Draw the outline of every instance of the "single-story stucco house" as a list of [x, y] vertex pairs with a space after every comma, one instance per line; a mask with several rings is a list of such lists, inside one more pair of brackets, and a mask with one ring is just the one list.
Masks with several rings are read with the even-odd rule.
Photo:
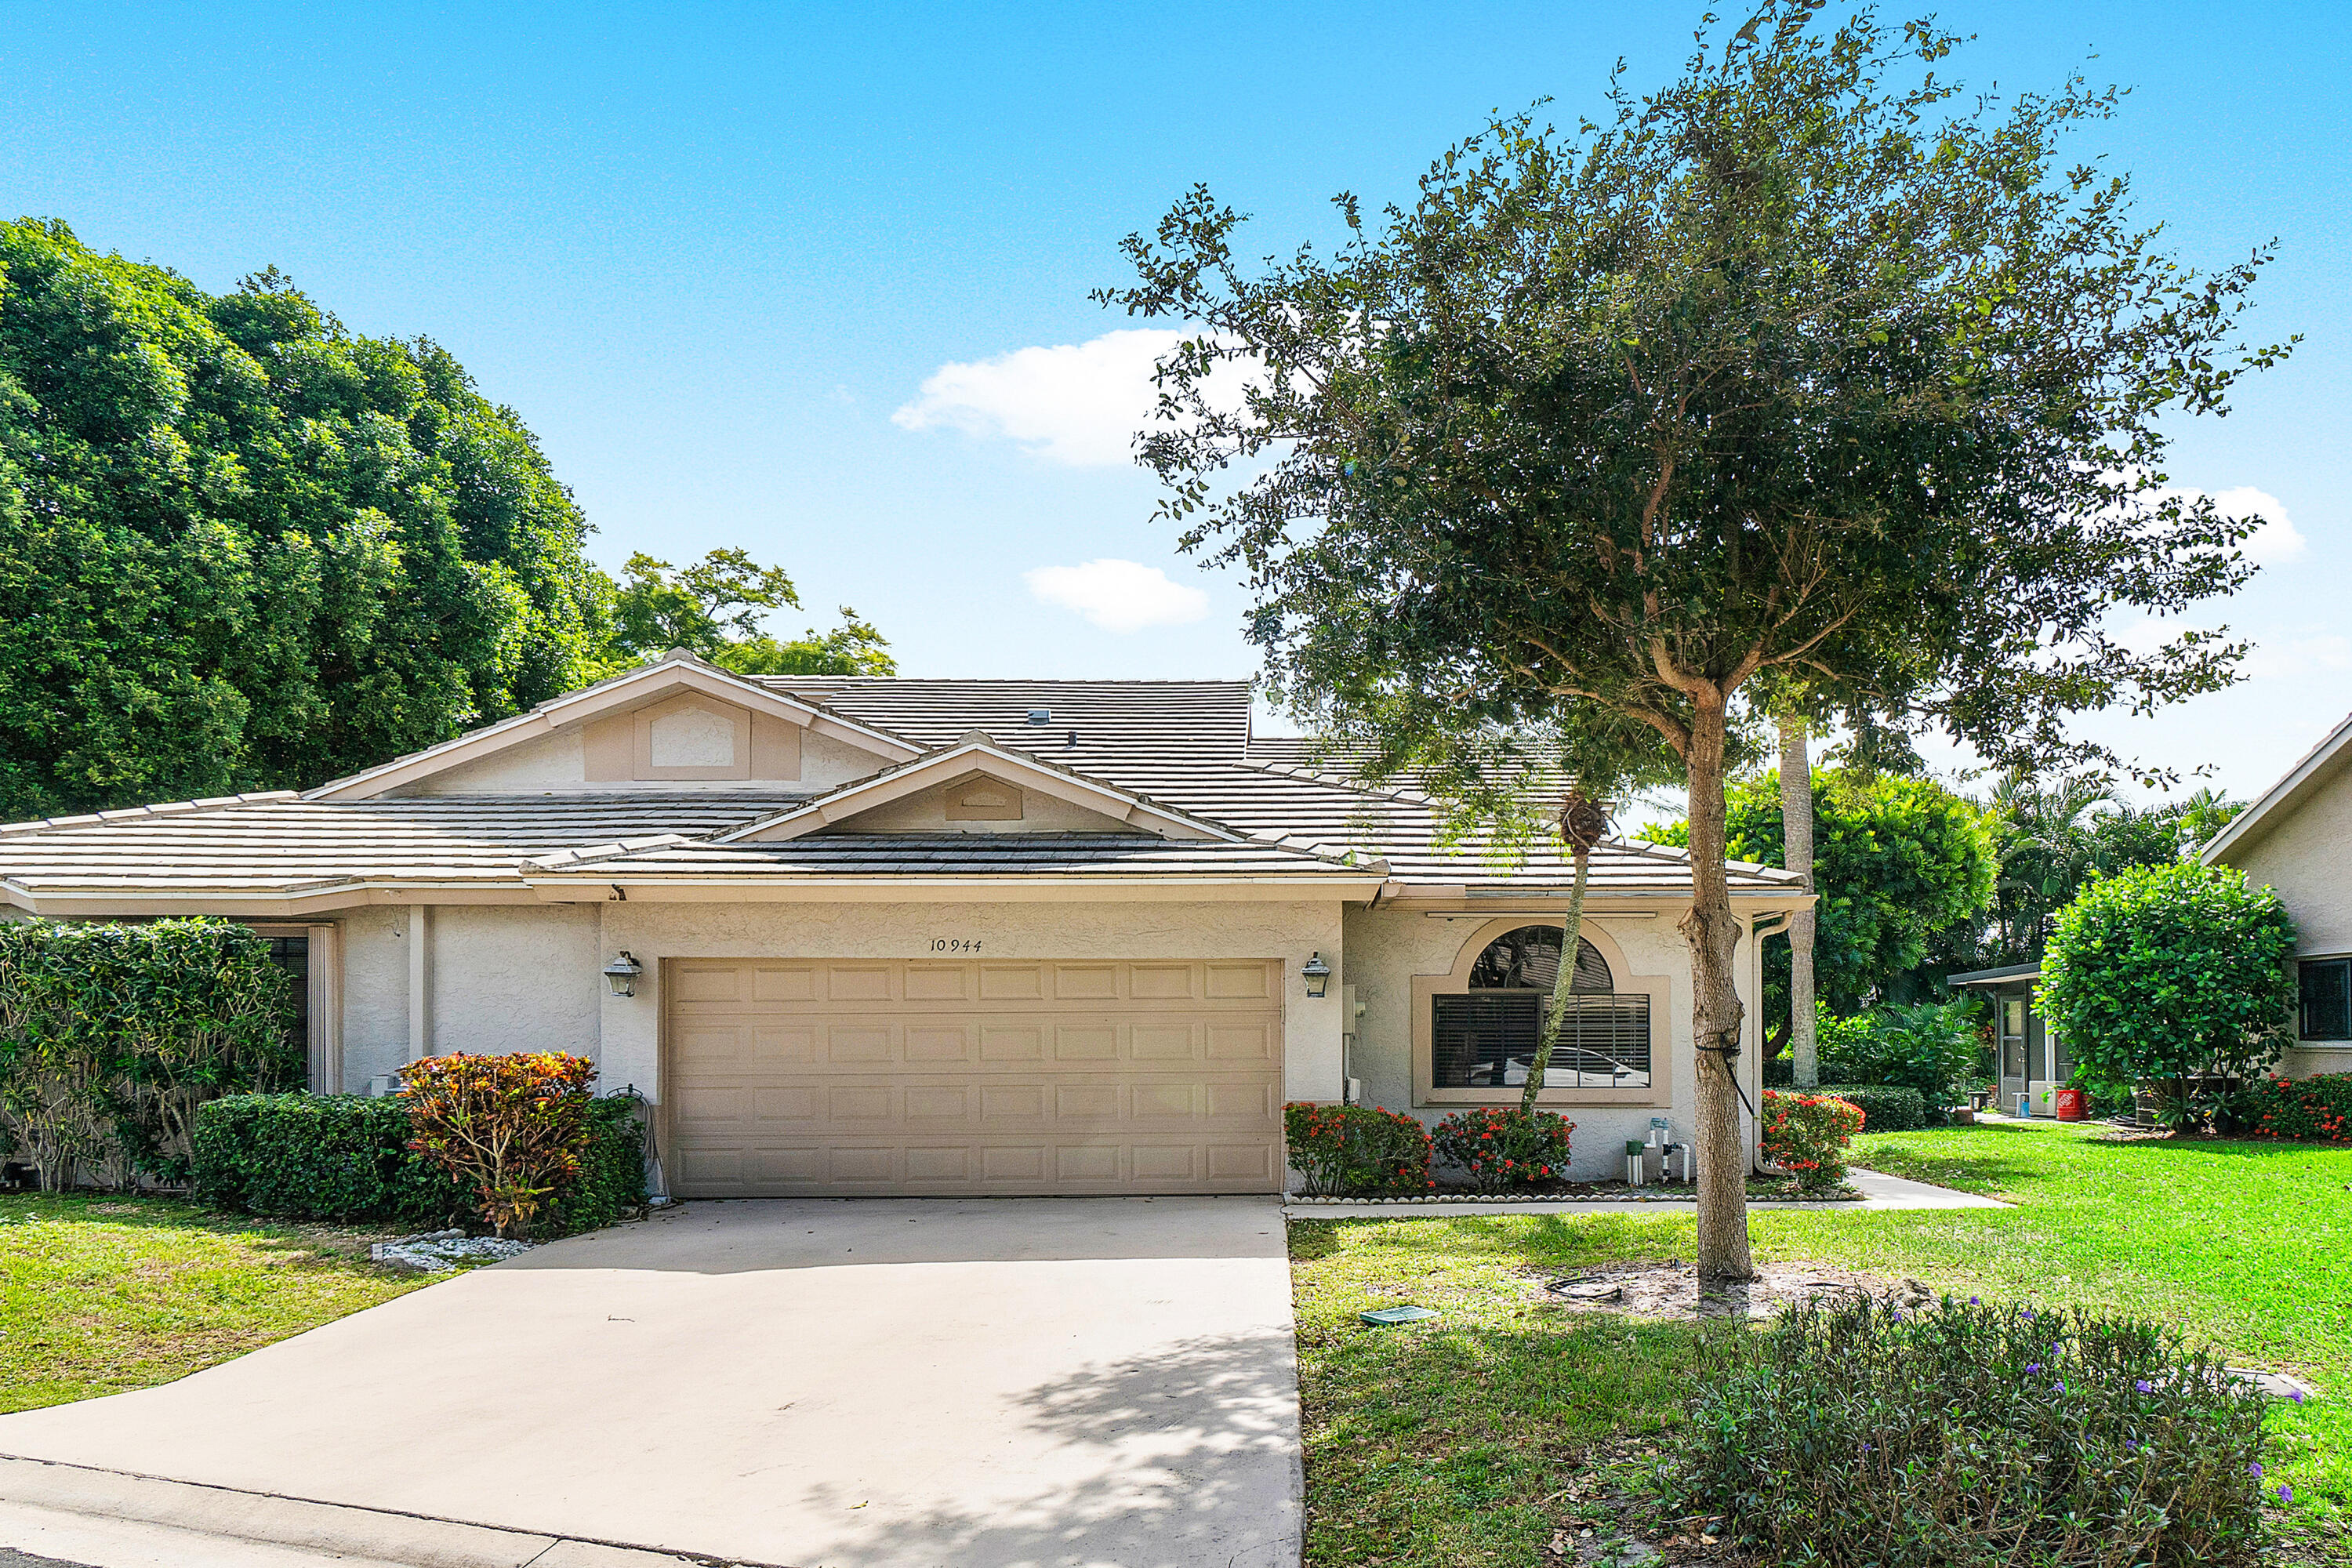
[[[435, 747], [313, 789], [165, 805], [0, 828], [0, 896], [19, 915], [89, 921], [208, 913], [251, 922], [303, 973], [311, 1089], [383, 1091], [394, 1070], [429, 1053], [562, 1049], [594, 1058], [606, 1090], [633, 1087], [652, 1104], [661, 1166], [677, 1195], [1274, 1192], [1282, 1186], [1281, 1104], [1349, 1095], [1431, 1120], [1460, 1107], [1517, 1103], [1539, 995], [1556, 973], [1568, 865], [1547, 853], [1511, 868], [1436, 844], [1426, 801], [1319, 772], [1305, 742], [1254, 735], [1245, 682], [746, 678], [681, 652]], [[1574, 1015], [1544, 1100], [1578, 1121], [1576, 1173], [1612, 1173], [1656, 1116], [1689, 1139], [1695, 1092], [1689, 965], [1677, 923], [1691, 897], [1683, 851], [1613, 841], [1596, 852]], [[1757, 942], [1811, 897], [1788, 872], [1734, 867], [1748, 1048], [1737, 1061], [1748, 1100], [1757, 1100]]]
[[2276, 1069], [2287, 1078], [2352, 1070], [2352, 717], [2347, 717], [2209, 843], [2200, 856], [2207, 863], [2237, 867], [2256, 885], [2267, 884], [2277, 891], [2298, 929], [2296, 1039]]

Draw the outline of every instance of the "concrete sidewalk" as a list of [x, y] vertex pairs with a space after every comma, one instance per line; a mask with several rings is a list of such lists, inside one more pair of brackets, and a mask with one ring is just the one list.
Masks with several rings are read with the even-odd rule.
[[[1608, 1201], [1530, 1199], [1518, 1201], [1444, 1203], [1360, 1201], [1292, 1203], [1285, 1207], [1286, 1217], [1298, 1219], [1376, 1216], [1391, 1218], [1444, 1217], [1481, 1215], [1597, 1214], [1631, 1215], [1696, 1212], [1696, 1200]], [[1750, 1205], [1750, 1214], [1767, 1214], [1780, 1210], [1848, 1211], [2006, 1209], [2015, 1206], [2006, 1202], [1855, 1167], [1850, 1173], [1849, 1183], [1865, 1194], [1861, 1200], [1775, 1202]]]
[[[0, 1454], [232, 1490], [224, 1508], [275, 1515], [269, 1497], [540, 1539], [549, 1568], [593, 1542], [795, 1568], [1296, 1568], [1302, 1520], [1298, 1418], [1285, 1226], [1271, 1198], [708, 1201], [651, 1221], [568, 1240], [409, 1295], [158, 1388], [0, 1417]], [[0, 1503], [62, 1511], [21, 1467], [0, 1475]], [[146, 1508], [158, 1493], [127, 1486], [119, 1509]], [[0, 1542], [74, 1561], [73, 1553], [0, 1535]], [[495, 1539], [477, 1568], [529, 1542]], [[118, 1484], [81, 1478], [75, 1496]]]
[[[348, 1508], [27, 1460], [0, 1458], [0, 1541], [42, 1563], [61, 1563], [76, 1568], [702, 1568], [705, 1561], [568, 1538], [498, 1530], [408, 1515]], [[9, 1551], [0, 1547], [0, 1568], [8, 1568]]]

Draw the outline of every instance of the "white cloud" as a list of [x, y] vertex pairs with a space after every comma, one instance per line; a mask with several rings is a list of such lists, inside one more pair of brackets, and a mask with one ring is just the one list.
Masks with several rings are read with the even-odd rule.
[[918, 397], [892, 413], [893, 423], [912, 431], [947, 427], [977, 436], [999, 436], [1014, 440], [1043, 458], [1070, 466], [1124, 466], [1133, 461], [1133, 437], [1152, 419], [1158, 395], [1150, 379], [1158, 360], [1188, 334], [1171, 329], [1121, 329], [1076, 345], [1031, 346], [980, 362], [946, 363], [922, 383]]
[[2251, 679], [2290, 679], [2352, 670], [2352, 639], [2335, 632], [2257, 643], [2241, 667]]
[[2251, 487], [2241, 487], [2211, 494], [2216, 509], [2224, 515], [2239, 519], [2259, 517], [2263, 522], [2243, 542], [2242, 549], [2249, 559], [2260, 564], [2274, 564], [2294, 560], [2303, 554], [2307, 542], [2292, 522], [2283, 503], [2273, 496]]
[[1209, 599], [1204, 590], [1171, 581], [1161, 569], [1121, 559], [1099, 559], [1076, 566], [1050, 566], [1031, 570], [1024, 577], [1034, 595], [1041, 601], [1075, 610], [1095, 626], [1117, 633], [1129, 633], [1150, 626], [1187, 624], [1205, 617]]

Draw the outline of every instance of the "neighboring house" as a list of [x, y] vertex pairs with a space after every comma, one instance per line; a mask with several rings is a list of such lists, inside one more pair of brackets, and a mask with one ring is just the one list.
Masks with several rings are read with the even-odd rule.
[[[1244, 682], [746, 679], [680, 653], [414, 755], [309, 790], [169, 805], [0, 828], [0, 897], [21, 912], [73, 920], [215, 914], [252, 922], [304, 969], [311, 1088], [381, 1091], [402, 1064], [437, 1052], [562, 1049], [595, 1058], [607, 1090], [632, 1086], [651, 1100], [667, 1183], [679, 1195], [1264, 1192], [1282, 1185], [1280, 1105], [1347, 1093], [1431, 1119], [1460, 1106], [1516, 1103], [1558, 948], [1569, 866], [1547, 853], [1512, 869], [1436, 847], [1426, 801], [1319, 773], [1304, 742], [1253, 736]], [[1656, 1115], [1690, 1137], [1695, 1088], [1689, 966], [1677, 923], [1691, 897], [1683, 851], [1611, 842], [1596, 851], [1571, 1022], [1544, 1099], [1579, 1122], [1577, 1171], [1605, 1173]], [[1748, 1024], [1740, 1077], [1757, 1096], [1757, 928], [1778, 926], [1809, 897], [1789, 873], [1741, 865], [1732, 874]]]
[[2297, 1039], [2277, 1068], [2285, 1077], [2352, 1069], [2352, 717], [2347, 717], [2267, 791], [2231, 821], [2200, 854], [2203, 862], [2239, 868], [2253, 884], [2274, 888], [2297, 925]]
[[2031, 1115], [2048, 1117], [2056, 1115], [2055, 1090], [2067, 1083], [2074, 1068], [2061, 1037], [2046, 1028], [2036, 994], [2041, 965], [2037, 963], [1948, 974], [1944, 984], [1955, 989], [1980, 993], [1991, 1005], [1997, 1049], [1999, 1106], [2005, 1111], [2015, 1112], [2023, 1100]]

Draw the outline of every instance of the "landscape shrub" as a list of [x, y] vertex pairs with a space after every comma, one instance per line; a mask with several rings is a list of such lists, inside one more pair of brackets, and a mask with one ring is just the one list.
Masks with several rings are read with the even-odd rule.
[[1488, 1108], [1458, 1111], [1442, 1119], [1432, 1132], [1433, 1150], [1439, 1162], [1466, 1171], [1480, 1192], [1491, 1192], [1565, 1179], [1570, 1166], [1573, 1124], [1556, 1113], [1539, 1110], [1530, 1114], [1516, 1108]]
[[1305, 1179], [1305, 1191], [1311, 1195], [1403, 1195], [1423, 1193], [1435, 1184], [1431, 1175], [1432, 1142], [1428, 1131], [1415, 1119], [1375, 1107], [1293, 1101], [1285, 1107], [1285, 1127], [1289, 1163]]
[[[421, 1229], [485, 1223], [468, 1189], [438, 1163], [409, 1148], [415, 1131], [406, 1098], [290, 1094], [229, 1096], [201, 1107], [194, 1133], [196, 1194], [206, 1201], [257, 1215], [331, 1223], [393, 1225]], [[577, 1176], [560, 1187], [531, 1229], [535, 1238], [545, 1239], [600, 1227], [645, 1205], [644, 1131], [634, 1094], [592, 1100], [586, 1116], [588, 1138]]]
[[2263, 1078], [2248, 1086], [2231, 1104], [2231, 1120], [2241, 1128], [2257, 1137], [2336, 1142], [2352, 1141], [2352, 1073], [2336, 1073], [2295, 1079]]
[[338, 1223], [395, 1224], [434, 1229], [471, 1216], [468, 1194], [448, 1173], [408, 1149], [415, 1133], [408, 1103], [402, 1098], [286, 1093], [228, 1096], [200, 1108], [194, 1135], [196, 1196], [222, 1206], [264, 1216]]
[[1877, 1132], [1913, 1131], [1928, 1125], [1927, 1105], [1916, 1089], [1902, 1086], [1837, 1083], [1822, 1086], [1809, 1092], [1842, 1099], [1864, 1112], [1868, 1131]]
[[2112, 1094], [2147, 1082], [2164, 1099], [2164, 1119], [2174, 1125], [2200, 1122], [2220, 1110], [2231, 1089], [2264, 1072], [2288, 1039], [2295, 996], [2291, 963], [2296, 929], [2273, 889], [2250, 888], [2242, 872], [2228, 868], [2180, 863], [2136, 868], [2092, 883], [2058, 914], [2042, 967], [2038, 995], [2050, 1027], [2063, 1035], [2080, 1080]]
[[452, 1054], [424, 1058], [400, 1069], [404, 1098], [410, 1103], [414, 1129], [410, 1148], [431, 1158], [472, 1191], [476, 1210], [501, 1238], [528, 1235], [534, 1216], [554, 1191], [578, 1175], [587, 1140], [587, 1112], [596, 1068], [585, 1058], [562, 1053]]
[[1843, 1181], [1847, 1169], [1846, 1156], [1851, 1139], [1865, 1126], [1864, 1112], [1848, 1101], [1817, 1092], [1766, 1090], [1764, 1094], [1762, 1150], [1767, 1159], [1798, 1175], [1801, 1187], [1821, 1188]]
[[1822, 1008], [1817, 1026], [1822, 1079], [1843, 1085], [1909, 1088], [1918, 1094], [1927, 1119], [1941, 1123], [1948, 1108], [1959, 1102], [1980, 1074], [1984, 1040], [1976, 1016], [1979, 1008], [1974, 998], [1964, 996], [1943, 1002], [1885, 1007], [1848, 1017], [1837, 1017]]
[[1710, 1340], [1701, 1350], [1699, 1386], [1658, 1482], [1675, 1513], [1720, 1515], [1736, 1549], [1764, 1561], [1848, 1568], [2120, 1568], [2250, 1562], [2260, 1526], [2265, 1396], [2163, 1326], [2088, 1313], [1954, 1302], [1913, 1310], [1864, 1300], [1788, 1309], [1761, 1333]]
[[223, 1095], [299, 1081], [306, 1064], [292, 1034], [295, 1014], [290, 977], [270, 957], [268, 941], [244, 925], [210, 918], [131, 923], [0, 922], [0, 1136], [49, 1192], [87, 1181], [120, 1190], [147, 1180], [173, 1185], [187, 1179], [194, 1118], [201, 1104]]

